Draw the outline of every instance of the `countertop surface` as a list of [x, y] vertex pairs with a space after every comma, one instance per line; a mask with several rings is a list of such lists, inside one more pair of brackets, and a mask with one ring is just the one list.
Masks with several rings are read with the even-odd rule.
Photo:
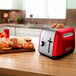
[[10, 23], [12, 24], [6, 23], [8, 24], [0, 24], [0, 27], [4, 27], [5, 26], [9, 27], [22, 28], [29, 28], [40, 29], [44, 29], [50, 27], [50, 25], [48, 24], [29, 24], [31, 23], [24, 24], [20, 24]]
[[18, 53], [8, 54], [4, 54], [0, 55], [0, 73], [7, 74], [15, 76], [52, 76], [50, 75], [55, 76], [76, 76], [76, 51], [75, 51], [71, 54], [61, 59], [57, 60], [52, 60], [52, 59], [39, 54], [38, 49], [38, 44], [37, 46], [38, 42], [38, 38], [34, 37], [32, 38], [35, 43], [36, 47], [35, 45], [36, 51], [34, 52], [28, 52]]
[[37, 52], [27, 52], [23, 53], [17, 53], [4, 55], [0, 55], [0, 73], [13, 75], [18, 76], [38, 76], [36, 75], [41, 76], [48, 76], [52, 75], [57, 76], [76, 76], [76, 52], [73, 53], [68, 56], [66, 56], [66, 57], [59, 60], [53, 60], [44, 56], [41, 55]]

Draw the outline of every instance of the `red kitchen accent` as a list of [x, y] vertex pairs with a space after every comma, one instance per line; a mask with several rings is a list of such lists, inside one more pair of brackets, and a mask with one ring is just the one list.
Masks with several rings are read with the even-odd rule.
[[62, 57], [74, 51], [75, 45], [75, 32], [73, 28], [66, 28], [58, 29], [54, 29], [46, 28], [48, 29], [43, 29], [41, 35], [40, 34], [39, 47], [39, 52], [44, 55], [45, 55], [54, 59], [57, 59]]

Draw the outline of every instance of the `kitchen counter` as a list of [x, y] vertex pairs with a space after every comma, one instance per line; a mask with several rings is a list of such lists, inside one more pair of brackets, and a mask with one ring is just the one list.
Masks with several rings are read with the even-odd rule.
[[41, 55], [37, 52], [29, 52], [25, 53], [15, 53], [17, 54], [13, 53], [15, 54], [0, 55], [0, 73], [13, 75], [16, 76], [48, 76], [52, 75], [57, 76], [76, 76], [76, 52], [75, 52], [64, 58], [59, 60], [53, 60], [49, 58], [45, 57]]
[[5, 26], [9, 27], [22, 28], [30, 28], [39, 29], [43, 29], [51, 26], [44, 24], [29, 24], [31, 23], [24, 24], [20, 24], [10, 23], [12, 24], [6, 23], [8, 24], [0, 24], [0, 27], [4, 27]]
[[61, 59], [57, 60], [53, 60], [49, 58], [39, 54], [38, 49], [38, 44], [37, 46], [38, 42], [38, 38], [34, 37], [32, 37], [33, 40], [35, 45], [36, 51], [34, 52], [28, 52], [18, 53], [8, 54], [4, 54], [0, 55], [0, 73], [5, 74], [11, 75], [14, 76], [76, 76], [76, 51], [75, 51], [71, 54]]

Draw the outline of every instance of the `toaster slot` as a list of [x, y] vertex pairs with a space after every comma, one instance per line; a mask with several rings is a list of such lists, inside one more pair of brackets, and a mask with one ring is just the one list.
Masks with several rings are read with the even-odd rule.
[[52, 43], [51, 38], [47, 41], [49, 42], [48, 49], [48, 54], [50, 51], [50, 44]]

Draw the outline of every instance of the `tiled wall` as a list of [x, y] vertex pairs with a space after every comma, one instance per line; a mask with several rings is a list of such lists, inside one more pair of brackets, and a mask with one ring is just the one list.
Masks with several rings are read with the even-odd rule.
[[[8, 19], [13, 19], [12, 20], [12, 22], [15, 23], [17, 22], [16, 19], [17, 16], [22, 16], [24, 19], [25, 21], [25, 11], [19, 10], [0, 10], [0, 23], [7, 23], [8, 23]], [[6, 20], [6, 22], [5, 22], [5, 18], [3, 16], [4, 13], [8, 13], [8, 18]]]
[[16, 17], [18, 16], [22, 16], [24, 20], [23, 24], [25, 21], [25, 11], [16, 10], [16, 11], [13, 10], [9, 12], [9, 18], [11, 18], [15, 24], [16, 22], [17, 24]]
[[19, 10], [0, 10], [0, 23], [4, 23], [4, 20], [3, 16], [2, 16], [4, 12], [10, 13], [9, 14], [9, 19], [10, 17], [13, 21], [13, 23], [17, 23], [16, 18], [18, 15], [22, 16], [24, 19], [24, 23], [29, 23], [42, 24], [49, 24], [58, 23], [62, 23], [69, 26], [76, 26], [76, 9], [67, 9], [67, 19], [29, 19], [25, 18], [25, 11]]
[[27, 24], [28, 23], [32, 23], [39, 24], [37, 23], [42, 24], [50, 24], [57, 23], [61, 23], [66, 24], [66, 19], [26, 19]]
[[[29, 23], [42, 24], [47, 24], [60, 23], [66, 24], [66, 19], [32, 19], [34, 20], [30, 19], [26, 19], [25, 15], [26, 17], [25, 11], [19, 10], [0, 10], [0, 23], [4, 23], [3, 13], [8, 13], [9, 15], [9, 19], [12, 19], [13, 21], [13, 23], [17, 23], [16, 18], [18, 15], [23, 17], [24, 21], [23, 23]], [[8, 23], [8, 20], [5, 22]]]
[[67, 9], [67, 13], [66, 17], [67, 15], [66, 19], [35, 19], [31, 21], [30, 19], [26, 19], [26, 22], [35, 23], [47, 24], [58, 23], [62, 23], [68, 26], [76, 26], [76, 9]]
[[70, 26], [76, 26], [76, 9], [67, 9], [67, 25]]

